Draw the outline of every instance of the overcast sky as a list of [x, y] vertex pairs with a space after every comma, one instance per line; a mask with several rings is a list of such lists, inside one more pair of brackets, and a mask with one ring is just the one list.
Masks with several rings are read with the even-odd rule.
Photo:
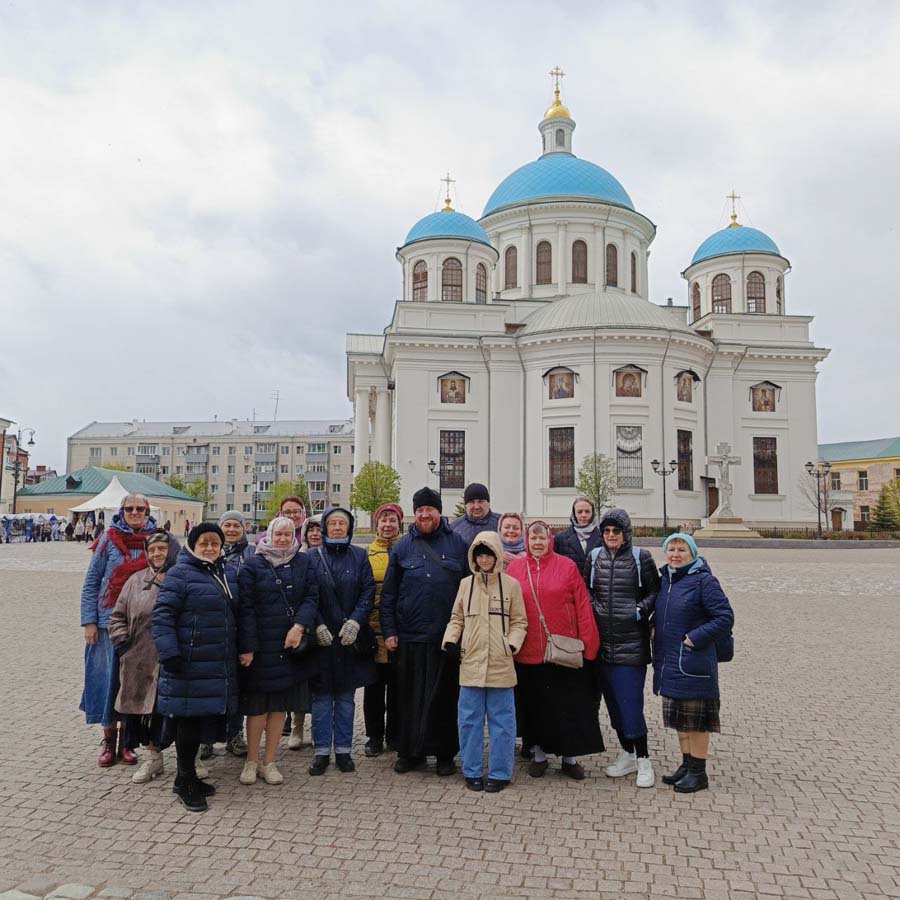
[[33, 460], [63, 469], [66, 436], [93, 420], [272, 417], [271, 391], [280, 390], [279, 418], [347, 417], [344, 332], [383, 330], [402, 286], [394, 252], [415, 220], [439, 207], [440, 178], [448, 169], [457, 180], [455, 207], [478, 218], [490, 193], [509, 172], [540, 154], [537, 124], [552, 95], [548, 70], [558, 63], [567, 72], [562, 95], [577, 121], [574, 151], [612, 172], [658, 229], [650, 261], [651, 299], [686, 301], [681, 274], [701, 240], [728, 222], [725, 195], [734, 187], [741, 196], [741, 221], [767, 231], [794, 266], [785, 286], [788, 313], [814, 315], [813, 339], [833, 352], [820, 368], [817, 403], [820, 441], [900, 435], [896, 348], [900, 327], [900, 178], [900, 6], [893, 3], [608, 3], [584, 3], [388, 2], [46, 2], [3, 0], [0, 20], [0, 415], [37, 429]]

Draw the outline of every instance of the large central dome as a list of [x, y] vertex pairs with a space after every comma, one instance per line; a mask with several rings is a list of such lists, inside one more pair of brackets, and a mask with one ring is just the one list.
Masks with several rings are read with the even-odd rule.
[[550, 153], [521, 167], [505, 178], [492, 194], [484, 209], [483, 218], [503, 208], [529, 202], [562, 199], [579, 199], [598, 200], [634, 210], [631, 198], [617, 179], [601, 167], [567, 153]]

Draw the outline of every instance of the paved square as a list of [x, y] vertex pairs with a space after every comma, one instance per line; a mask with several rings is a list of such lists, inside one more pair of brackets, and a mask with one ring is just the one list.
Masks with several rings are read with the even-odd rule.
[[[223, 897], [300, 898], [364, 897], [665, 898], [795, 897], [846, 900], [900, 895], [900, 550], [711, 550], [706, 554], [736, 609], [736, 660], [721, 668], [723, 733], [712, 741], [711, 790], [692, 797], [676, 795], [665, 786], [639, 791], [629, 779], [613, 781], [602, 775], [615, 750], [585, 760], [588, 780], [574, 784], [553, 771], [540, 781], [530, 780], [519, 762], [513, 786], [499, 795], [472, 794], [457, 779], [439, 779], [432, 773], [393, 774], [391, 755], [370, 761], [362, 757], [361, 713], [357, 716], [356, 775], [307, 776], [310, 751], [282, 752], [283, 786], [240, 786], [238, 760], [218, 756], [210, 767], [218, 792], [204, 816], [185, 812], [171, 792], [175, 756], [168, 752], [166, 776], [146, 786], [131, 785], [129, 767], [97, 768], [100, 730], [84, 726], [78, 707], [82, 678], [78, 599], [88, 553], [80, 544], [0, 545], [0, 619], [3, 631], [0, 745], [0, 898], [111, 897], [180, 900]], [[675, 734], [662, 731], [659, 700], [648, 695], [651, 751], [659, 776], [679, 759]], [[602, 713], [606, 743], [616, 742]]]

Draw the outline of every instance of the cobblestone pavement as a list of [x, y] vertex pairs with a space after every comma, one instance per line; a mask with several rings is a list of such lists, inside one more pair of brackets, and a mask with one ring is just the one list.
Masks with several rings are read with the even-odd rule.
[[[57, 897], [129, 897], [147, 900], [196, 900], [226, 897], [295, 898], [365, 897], [660, 898], [795, 897], [846, 900], [900, 896], [900, 698], [897, 685], [900, 632], [900, 550], [775, 551], [714, 549], [707, 554], [737, 609], [737, 660], [721, 669], [724, 732], [713, 740], [712, 790], [692, 797], [676, 795], [660, 783], [648, 791], [602, 774], [614, 751], [585, 760], [589, 779], [577, 784], [552, 771], [542, 780], [529, 779], [519, 761], [513, 786], [499, 795], [472, 794], [456, 779], [439, 779], [432, 772], [395, 775], [391, 756], [364, 760], [357, 728], [357, 774], [308, 777], [309, 750], [282, 753], [283, 786], [240, 786], [238, 760], [220, 755], [211, 764], [218, 791], [207, 814], [193, 816], [176, 803], [171, 792], [173, 759], [168, 759], [166, 776], [144, 787], [130, 784], [131, 768], [97, 768], [99, 730], [86, 728], [78, 711], [82, 654], [77, 599], [88, 554], [81, 545], [0, 545], [0, 619], [3, 629], [0, 748], [0, 898]], [[651, 750], [659, 775], [677, 762], [677, 740], [661, 729], [659, 701], [648, 694]]]

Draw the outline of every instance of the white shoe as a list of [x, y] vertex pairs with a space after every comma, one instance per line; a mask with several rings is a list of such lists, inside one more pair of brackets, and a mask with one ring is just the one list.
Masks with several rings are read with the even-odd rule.
[[616, 761], [605, 769], [605, 772], [608, 777], [615, 778], [624, 776], [638, 771], [638, 760], [634, 752], [622, 751]]
[[248, 759], [245, 762], [239, 778], [240, 783], [246, 785], [252, 785], [257, 781], [258, 763]]
[[636, 783], [639, 788], [651, 788], [655, 783], [655, 775], [650, 758], [637, 758], [637, 774]]
[[284, 779], [277, 767], [275, 761], [269, 764], [259, 763], [259, 773], [267, 784], [274, 785], [283, 783]]
[[208, 777], [209, 773], [209, 768], [201, 763], [199, 753], [198, 754], [195, 760], [195, 769], [197, 777], [202, 779]]
[[304, 728], [302, 724], [298, 726], [293, 726], [289, 737], [287, 746], [291, 750], [298, 750], [302, 747], [303, 743]]
[[159, 751], [148, 750], [145, 755], [141, 764], [132, 777], [132, 782], [136, 784], [142, 784], [150, 782], [157, 775], [163, 774], [164, 770], [163, 754]]

